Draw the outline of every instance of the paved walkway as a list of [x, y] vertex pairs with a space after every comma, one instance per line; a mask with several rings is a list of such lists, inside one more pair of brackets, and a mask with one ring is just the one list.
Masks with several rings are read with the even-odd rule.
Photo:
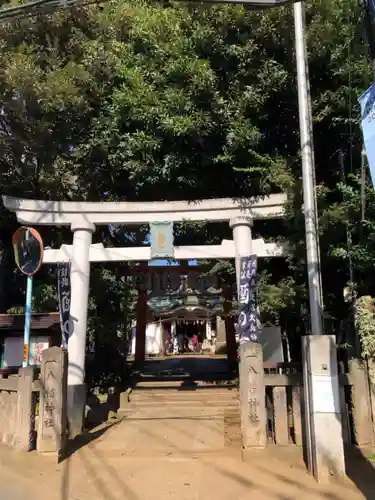
[[[344, 500], [375, 499], [375, 479], [373, 467], [360, 456], [348, 464], [349, 479], [338, 485], [320, 486], [307, 473], [299, 450], [295, 447], [268, 447], [266, 451], [251, 453], [245, 463], [241, 460], [237, 422], [226, 405], [209, 403], [197, 396], [196, 401], [167, 398], [165, 403], [139, 405], [122, 420], [99, 426], [79, 439], [67, 459], [57, 466], [55, 457], [13, 452], [0, 446], [0, 500], [300, 500]], [[207, 361], [191, 358], [187, 364], [173, 358], [165, 362], [154, 361], [145, 365], [144, 376], [161, 377], [201, 374], [207, 367]], [[216, 367], [222, 362], [224, 372], [226, 368], [225, 361], [212, 360]]]
[[[21, 454], [0, 448], [0, 477], [9, 477], [8, 482], [30, 490], [28, 500], [34, 500], [36, 493], [39, 500], [263, 500], [319, 500], [344, 500], [375, 499], [375, 482], [372, 467], [356, 464], [352, 469], [357, 472], [353, 475], [359, 489], [348, 479], [342, 485], [318, 486], [306, 472], [300, 455], [296, 447], [275, 448], [270, 446], [266, 451], [252, 454], [246, 463], [241, 461], [239, 450], [224, 437], [223, 415], [205, 408], [200, 413], [194, 412], [175, 415], [166, 410], [164, 416], [159, 412], [157, 416], [145, 410], [112, 425], [95, 429], [81, 442], [82, 446], [59, 466], [51, 456], [40, 456], [35, 453]], [[9, 500], [27, 500], [17, 494], [9, 496]], [[0, 500], [8, 500], [7, 494], [0, 496]], [[10, 486], [2, 481], [1, 488]]]

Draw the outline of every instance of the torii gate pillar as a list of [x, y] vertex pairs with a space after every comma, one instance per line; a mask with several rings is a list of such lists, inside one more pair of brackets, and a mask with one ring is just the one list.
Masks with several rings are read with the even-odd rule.
[[136, 329], [135, 352], [135, 361], [141, 363], [145, 360], [146, 346], [146, 337], [147, 315], [147, 291], [142, 285], [138, 290], [138, 298], [136, 312]]
[[90, 262], [89, 258], [90, 246], [92, 242], [92, 235], [95, 230], [95, 225], [83, 218], [73, 221], [70, 228], [73, 232], [73, 249], [71, 265], [71, 291], [70, 324], [71, 330], [68, 343], [68, 351], [69, 355], [68, 360], [68, 416], [70, 436], [73, 438], [82, 432], [87, 392], [85, 382], [85, 366], [87, 319], [89, 290], [90, 270]]
[[[239, 346], [239, 355], [240, 359], [239, 368], [240, 401], [241, 407], [241, 429], [243, 454], [247, 449], [258, 448], [264, 448], [266, 445], [266, 413], [264, 401], [265, 388], [264, 383], [263, 362], [262, 345], [258, 342], [247, 342]], [[230, 220], [230, 226], [233, 231], [233, 238], [235, 246], [237, 292], [239, 290], [240, 278], [240, 262], [242, 257], [246, 257], [252, 255], [252, 235], [251, 231], [252, 221], [251, 217], [238, 217]], [[252, 395], [249, 401], [249, 394]]]

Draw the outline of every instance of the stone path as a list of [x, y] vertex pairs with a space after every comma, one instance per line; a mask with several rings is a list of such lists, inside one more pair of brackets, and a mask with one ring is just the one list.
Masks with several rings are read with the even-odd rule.
[[[374, 470], [368, 462], [358, 457], [348, 466], [349, 478], [339, 485], [319, 486], [307, 473], [299, 450], [295, 446], [281, 447], [270, 446], [265, 450], [248, 455], [246, 463], [241, 460], [240, 454], [238, 417], [231, 401], [222, 391], [178, 391], [174, 388], [160, 393], [138, 389], [123, 419], [97, 427], [77, 441], [68, 458], [57, 466], [55, 457], [13, 452], [0, 446], [0, 500], [249, 500], [344, 500], [375, 499], [375, 481]], [[202, 373], [202, 360], [191, 359], [188, 366], [179, 360], [170, 359], [167, 364], [149, 363], [145, 375], [157, 376]]]
[[[17, 475], [19, 485], [27, 485], [31, 493], [27, 498], [34, 500], [33, 493], [40, 500], [244, 500], [319, 500], [354, 500], [375, 498], [375, 481], [369, 470], [361, 469], [363, 478], [356, 481], [359, 489], [348, 479], [342, 485], [320, 486], [307, 474], [301, 457], [296, 447], [270, 447], [264, 452], [253, 453], [245, 464], [241, 460], [239, 450], [224, 438], [224, 415], [206, 408], [185, 410], [183, 415], [174, 415], [165, 407], [164, 415], [159, 411], [156, 416], [154, 409], [138, 411], [129, 419], [125, 419], [109, 427], [103, 426], [92, 431], [81, 444], [83, 445], [61, 464], [57, 466], [52, 457], [34, 454], [19, 454], [0, 448], [0, 476], [5, 478], [7, 469], [12, 479]], [[27, 500], [21, 497], [12, 496], [12, 500]]]

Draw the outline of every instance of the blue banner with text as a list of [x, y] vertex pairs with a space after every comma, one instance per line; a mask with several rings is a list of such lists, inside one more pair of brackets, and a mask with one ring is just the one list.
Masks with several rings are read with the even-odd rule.
[[366, 151], [367, 159], [370, 171], [373, 187], [375, 186], [375, 83], [373, 83], [369, 89], [360, 96], [359, 101], [361, 108], [361, 120], [363, 136]]
[[239, 313], [238, 318], [237, 329], [240, 344], [248, 342], [258, 342], [259, 333], [259, 329], [257, 309], [257, 298], [256, 294], [257, 288], [257, 255], [252, 255], [250, 256], [241, 258], [240, 263], [240, 274], [238, 296]]

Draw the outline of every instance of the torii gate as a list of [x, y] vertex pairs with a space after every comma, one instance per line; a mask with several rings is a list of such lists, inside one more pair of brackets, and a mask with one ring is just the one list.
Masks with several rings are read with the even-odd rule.
[[233, 233], [233, 241], [224, 240], [221, 245], [176, 247], [175, 254], [176, 259], [235, 258], [237, 279], [238, 284], [240, 258], [258, 251], [260, 256], [282, 255], [283, 251], [282, 247], [259, 240], [252, 241], [251, 227], [254, 219], [279, 218], [283, 216], [286, 195], [282, 193], [263, 198], [221, 199], [210, 199], [198, 201], [146, 202], [67, 202], [31, 200], [3, 196], [4, 207], [16, 214], [19, 222], [32, 225], [70, 226], [73, 233], [73, 246], [64, 246], [59, 250], [47, 250], [44, 261], [50, 263], [62, 260], [71, 260], [71, 298], [70, 317], [72, 329], [68, 344], [69, 359], [68, 376], [68, 408], [70, 425], [73, 435], [81, 432], [86, 395], [86, 388], [84, 383], [85, 371], [86, 335], [90, 268], [90, 261], [150, 260], [150, 249], [146, 247], [136, 248], [108, 249], [92, 244], [92, 235], [97, 225], [121, 224], [126, 225], [138, 225], [161, 221], [181, 222], [186, 221], [228, 221]]
[[[115, 247], [105, 248], [102, 243], [90, 244], [89, 258], [90, 262], [112, 262], [151, 261], [151, 247], [147, 246], [137, 247]], [[176, 261], [198, 259], [233, 259], [235, 255], [235, 246], [233, 240], [223, 240], [220, 245], [208, 245], [174, 246], [174, 257]], [[136, 329], [135, 360], [139, 362], [144, 361], [146, 349], [146, 326], [145, 319], [147, 315], [147, 287], [138, 288], [138, 294]], [[252, 240], [252, 253], [256, 254], [258, 258], [271, 258], [282, 257], [287, 253], [286, 245], [272, 242], [265, 243], [263, 238]], [[73, 257], [73, 246], [64, 244], [58, 249], [46, 249], [43, 258], [43, 264], [56, 264], [60, 262], [71, 262]], [[224, 321], [226, 343], [228, 360], [233, 361], [237, 360], [237, 347], [233, 319], [227, 316]], [[223, 294], [228, 298], [229, 289], [224, 289]], [[172, 266], [169, 271], [173, 273], [178, 270]]]

